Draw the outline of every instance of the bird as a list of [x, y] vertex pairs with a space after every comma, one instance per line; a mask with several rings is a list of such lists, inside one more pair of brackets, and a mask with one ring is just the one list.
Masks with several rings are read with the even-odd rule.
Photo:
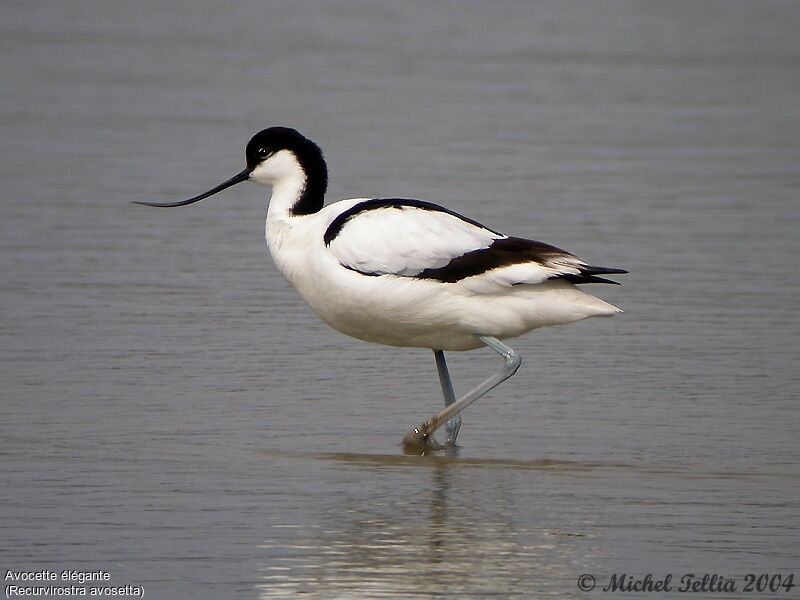
[[[179, 202], [135, 202], [142, 205], [161, 208], [191, 205], [246, 180], [272, 187], [266, 218], [266, 241], [277, 268], [311, 308], [330, 327], [353, 338], [389, 346], [431, 349], [434, 357], [446, 408], [406, 433], [402, 444], [405, 452], [420, 454], [456, 448], [463, 409], [518, 372], [522, 358], [503, 341], [546, 326], [567, 324], [591, 317], [609, 316], [623, 312], [619, 308], [577, 288], [583, 283], [619, 284], [602, 276], [628, 273], [624, 269], [592, 266], [571, 253], [543, 242], [506, 235], [447, 208], [424, 200], [404, 198], [353, 198], [324, 205], [329, 173], [320, 147], [293, 128], [273, 126], [254, 134], [245, 148], [246, 167], [236, 175], [204, 193]], [[444, 353], [471, 350], [487, 346], [503, 359], [503, 368], [457, 400]], [[447, 438], [443, 445], [432, 434], [444, 425]]]

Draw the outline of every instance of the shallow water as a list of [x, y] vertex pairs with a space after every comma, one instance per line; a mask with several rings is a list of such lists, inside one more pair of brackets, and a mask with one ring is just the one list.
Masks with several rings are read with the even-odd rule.
[[[577, 577], [588, 572], [602, 585], [613, 574], [715, 573], [737, 579], [739, 592], [709, 595], [740, 599], [746, 573], [795, 573], [798, 581], [800, 321], [796, 314], [800, 159], [800, 10], [791, 2], [458, 4], [286, 3], [105, 3], [8, 3], [2, 8], [3, 74], [0, 228], [0, 374], [2, 378], [0, 568], [107, 570], [115, 585], [142, 585], [148, 598], [250, 598], [577, 597]], [[592, 291], [627, 310], [622, 316], [537, 332], [512, 342], [525, 361], [517, 376], [465, 412], [459, 457], [405, 457], [398, 446], [403, 434], [441, 404], [432, 355], [428, 351], [381, 348], [345, 338], [318, 322], [274, 269], [262, 238], [266, 189], [245, 185], [193, 207], [160, 212], [129, 204], [134, 200], [175, 201], [209, 188], [242, 169], [244, 143], [257, 129], [276, 124], [296, 126], [324, 147], [331, 171], [330, 199], [374, 195], [416, 197], [444, 204], [502, 231], [554, 243], [596, 263], [628, 268], [623, 287], [595, 286]], [[489, 350], [448, 356], [457, 390], [466, 390], [499, 366]]]

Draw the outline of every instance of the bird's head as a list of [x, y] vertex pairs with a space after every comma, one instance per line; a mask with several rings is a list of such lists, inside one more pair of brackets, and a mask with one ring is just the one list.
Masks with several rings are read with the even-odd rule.
[[268, 185], [273, 185], [283, 179], [295, 176], [299, 168], [304, 171], [312, 163], [317, 163], [322, 160], [322, 153], [318, 146], [294, 129], [283, 127], [272, 127], [261, 131], [252, 137], [248, 143], [246, 149], [247, 170], [251, 181]]
[[294, 208], [295, 214], [306, 214], [321, 209], [327, 182], [327, 168], [320, 147], [294, 129], [285, 127], [270, 127], [259, 132], [250, 139], [245, 150], [246, 168], [235, 176], [206, 192], [187, 200], [171, 203], [134, 202], [138, 204], [156, 207], [172, 207], [183, 206], [197, 202], [239, 183], [249, 181], [272, 186], [277, 186], [283, 183], [296, 188], [298, 198]]

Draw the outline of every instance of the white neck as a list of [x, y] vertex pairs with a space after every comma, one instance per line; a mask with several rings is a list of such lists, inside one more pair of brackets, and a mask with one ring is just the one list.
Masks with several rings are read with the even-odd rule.
[[289, 240], [298, 223], [305, 218], [293, 214], [292, 209], [300, 200], [307, 184], [307, 176], [294, 154], [287, 151], [281, 151], [257, 167], [251, 175], [251, 180], [273, 186], [267, 213], [265, 227], [266, 240], [274, 260], [279, 269], [287, 279], [294, 283], [300, 258], [297, 254], [298, 249]]
[[268, 217], [288, 218], [292, 216], [291, 209], [299, 200], [306, 184], [306, 177], [300, 168], [298, 172], [289, 177], [282, 178], [274, 183], [268, 209]]
[[259, 165], [250, 175], [251, 181], [272, 186], [272, 195], [269, 203], [268, 218], [274, 217], [287, 218], [291, 216], [291, 209], [299, 201], [307, 183], [307, 176], [293, 152], [282, 150]]

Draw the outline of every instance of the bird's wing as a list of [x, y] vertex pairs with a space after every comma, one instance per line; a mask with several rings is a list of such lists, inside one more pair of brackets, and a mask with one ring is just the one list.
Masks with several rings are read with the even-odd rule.
[[326, 230], [324, 240], [331, 254], [346, 268], [370, 276], [390, 275], [452, 283], [480, 275], [488, 283], [503, 286], [540, 283], [552, 278], [563, 278], [576, 283], [609, 282], [595, 275], [622, 270], [591, 267], [570, 253], [544, 243], [506, 236], [438, 205], [407, 199], [374, 199], [357, 203], [335, 217]]
[[439, 206], [420, 201], [401, 199], [376, 199], [358, 203], [337, 216], [328, 227], [324, 237], [329, 250], [343, 266], [366, 275], [389, 275], [415, 277], [428, 270], [446, 267], [453, 259], [472, 251], [489, 247], [494, 240], [505, 238], [501, 234]]

